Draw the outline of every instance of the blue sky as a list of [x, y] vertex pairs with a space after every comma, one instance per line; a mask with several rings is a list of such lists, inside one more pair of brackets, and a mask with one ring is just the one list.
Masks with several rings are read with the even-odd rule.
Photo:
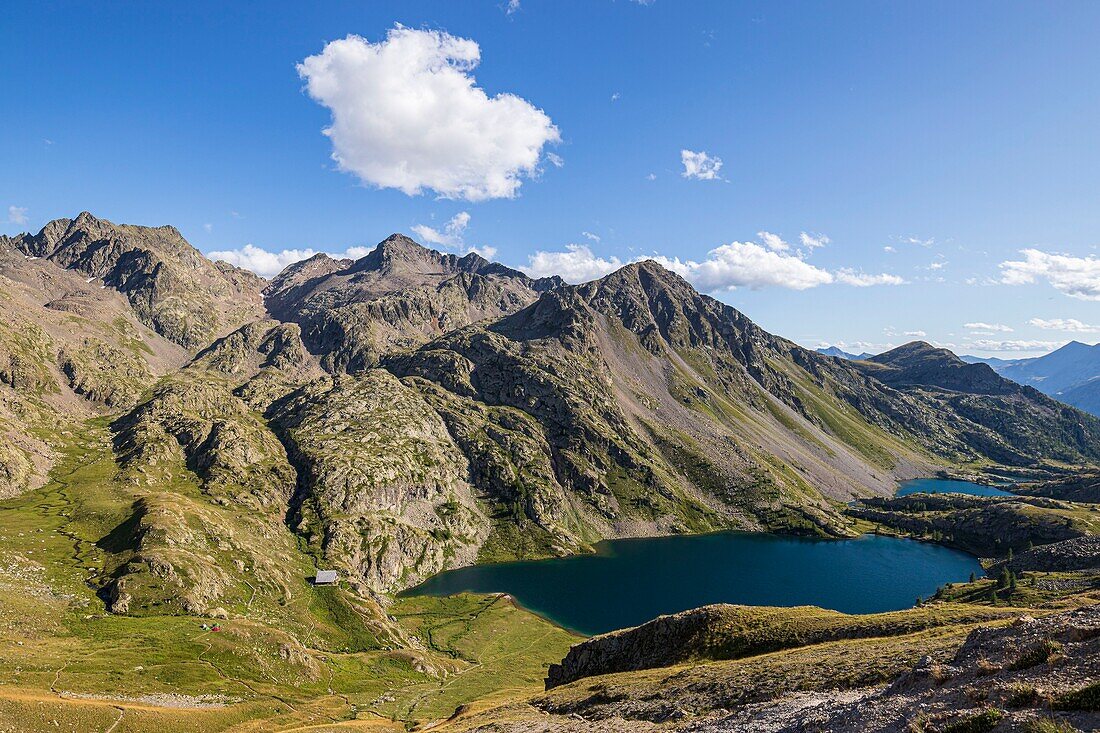
[[[9, 2], [0, 31], [0, 65], [5, 69], [0, 148], [0, 233], [16, 233], [86, 209], [117, 222], [176, 225], [195, 246], [260, 268], [310, 250], [359, 253], [397, 230], [444, 250], [492, 252], [496, 260], [540, 272], [564, 268], [578, 279], [641, 256], [655, 256], [772, 331], [811, 346], [830, 342], [872, 351], [920, 337], [968, 353], [1014, 356], [1046, 351], [1072, 338], [1094, 343], [1100, 335], [1100, 105], [1100, 3], [765, 3], [689, 0], [505, 0], [280, 4]], [[344, 123], [342, 138], [321, 134], [335, 116]]]

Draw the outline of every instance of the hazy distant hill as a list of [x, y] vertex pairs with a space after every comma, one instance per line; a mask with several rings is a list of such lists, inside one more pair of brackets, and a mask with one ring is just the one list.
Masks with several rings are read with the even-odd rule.
[[[1094, 414], [1100, 414], [1100, 386], [1096, 383], [1100, 375], [1100, 345], [1089, 345], [1074, 341], [1042, 357], [1014, 360], [984, 359], [979, 361], [988, 364], [1001, 375], [1020, 384], [1030, 386], [1065, 403]], [[976, 357], [962, 357], [977, 361]]]
[[859, 360], [871, 357], [873, 354], [866, 352], [857, 355], [843, 350], [835, 346], [817, 348], [816, 352], [820, 354], [849, 360]]

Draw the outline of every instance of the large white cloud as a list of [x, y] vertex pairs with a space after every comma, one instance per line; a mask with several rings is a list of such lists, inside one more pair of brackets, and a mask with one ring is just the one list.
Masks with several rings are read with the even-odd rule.
[[311, 98], [332, 110], [332, 124], [324, 132], [333, 142], [333, 158], [342, 169], [377, 187], [395, 188], [414, 196], [428, 188], [443, 197], [473, 201], [515, 197], [524, 177], [536, 176], [544, 145], [560, 141], [560, 133], [547, 114], [520, 97], [505, 92], [492, 97], [479, 87], [471, 73], [481, 61], [478, 43], [437, 31], [411, 29], [396, 25], [382, 42], [372, 43], [356, 35], [328, 43], [320, 54], [308, 57], [297, 67]]
[[721, 178], [719, 172], [723, 165], [723, 161], [719, 157], [710, 155], [704, 151], [695, 152], [684, 148], [681, 152], [681, 161], [683, 166], [682, 177], [700, 180], [717, 180]]
[[1002, 275], [1001, 282], [1011, 285], [1030, 284], [1043, 279], [1056, 289], [1072, 297], [1087, 300], [1100, 300], [1100, 260], [1091, 256], [1082, 258], [1061, 254], [1053, 254], [1034, 249], [1021, 250], [1024, 260], [1006, 261], [1000, 264]]

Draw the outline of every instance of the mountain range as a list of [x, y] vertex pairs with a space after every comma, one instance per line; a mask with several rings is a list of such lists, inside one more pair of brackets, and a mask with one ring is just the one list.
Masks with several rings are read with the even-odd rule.
[[[488, 560], [540, 557], [577, 552], [604, 538], [736, 528], [844, 535], [853, 531], [839, 509], [853, 497], [891, 494], [897, 481], [945, 468], [1100, 463], [1100, 421], [927, 344], [913, 343], [858, 363], [826, 357], [764, 331], [740, 312], [694, 290], [684, 279], [652, 262], [635, 263], [594, 282], [573, 286], [554, 278], [536, 279], [473, 254], [460, 257], [430, 250], [395, 234], [356, 262], [319, 255], [293, 265], [269, 282], [236, 267], [209, 261], [170, 227], [119, 226], [84, 213], [49, 223], [40, 233], [0, 238], [0, 384], [0, 493], [10, 496], [41, 484], [56, 459], [56, 436], [100, 415], [108, 419], [128, 511], [95, 583], [117, 612], [169, 606], [194, 611], [239, 601], [248, 576], [216, 558], [227, 553], [245, 561], [272, 595], [287, 582], [287, 565], [272, 559], [272, 542], [290, 557], [300, 545], [319, 562], [341, 567], [365, 594], [399, 591], [444, 568]], [[199, 522], [206, 532], [179, 532]]]

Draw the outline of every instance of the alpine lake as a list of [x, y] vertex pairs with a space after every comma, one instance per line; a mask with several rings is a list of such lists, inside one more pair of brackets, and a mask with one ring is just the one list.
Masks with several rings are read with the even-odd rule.
[[[814, 605], [847, 613], [872, 613], [910, 608], [918, 597], [928, 597], [946, 582], [965, 582], [971, 574], [983, 575], [978, 559], [966, 553], [926, 542], [870, 534], [851, 539], [835, 540], [749, 532], [728, 531], [709, 534], [613, 540], [599, 543], [592, 554], [533, 561], [523, 561], [465, 567], [438, 574], [401, 595], [445, 596], [463, 592], [508, 594], [519, 605], [567, 629], [589, 636], [640, 624], [659, 616], [714, 603], [778, 606]], [[938, 479], [922, 479], [903, 483], [897, 494], [954, 492], [981, 495], [1002, 495], [1010, 492], [967, 482]]]

